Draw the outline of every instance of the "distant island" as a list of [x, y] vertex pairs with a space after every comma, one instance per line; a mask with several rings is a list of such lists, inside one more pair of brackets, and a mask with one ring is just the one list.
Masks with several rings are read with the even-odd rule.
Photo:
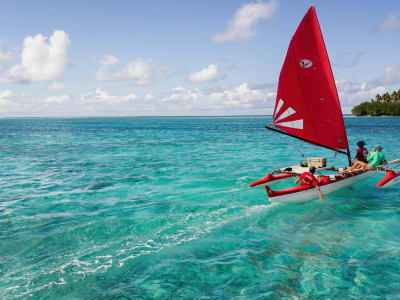
[[371, 99], [370, 102], [363, 102], [358, 105], [353, 107], [351, 111], [353, 115], [360, 116], [400, 116], [400, 90], [394, 92], [391, 94], [387, 93], [387, 92], [382, 95], [378, 94], [376, 95], [375, 99]]

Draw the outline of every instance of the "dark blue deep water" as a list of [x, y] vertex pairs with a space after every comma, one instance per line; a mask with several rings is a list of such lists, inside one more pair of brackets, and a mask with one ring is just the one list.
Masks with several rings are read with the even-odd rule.
[[[302, 159], [295, 148], [300, 147], [307, 156], [326, 156], [330, 164], [346, 166], [346, 157], [339, 155], [334, 159], [332, 152], [268, 132], [263, 127], [271, 121], [270, 117], [234, 117], [206, 118], [102, 118], [48, 119], [0, 119], [0, 298], [89, 299], [391, 299], [400, 299], [400, 185], [385, 189], [375, 188], [378, 178], [372, 178], [326, 196], [323, 202], [312, 200], [303, 204], [283, 205], [271, 204], [262, 188], [249, 189], [248, 184], [264, 176], [268, 170], [298, 163]], [[365, 139], [368, 148], [382, 143], [387, 160], [399, 158], [400, 132], [400, 118], [349, 118], [345, 121], [352, 152], [358, 139]]]

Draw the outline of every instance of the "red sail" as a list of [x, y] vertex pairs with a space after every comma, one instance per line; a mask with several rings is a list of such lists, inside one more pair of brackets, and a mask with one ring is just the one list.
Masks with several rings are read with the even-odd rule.
[[290, 43], [280, 76], [272, 124], [287, 133], [323, 146], [338, 149], [348, 149], [348, 143], [341, 108], [329, 60], [314, 7], [312, 5], [298, 27]]

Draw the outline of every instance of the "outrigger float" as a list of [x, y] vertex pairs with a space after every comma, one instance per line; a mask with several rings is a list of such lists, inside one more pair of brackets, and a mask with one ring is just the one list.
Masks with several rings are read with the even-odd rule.
[[[282, 69], [280, 74], [272, 124], [266, 128], [275, 132], [299, 139], [305, 142], [332, 150], [347, 156], [350, 166], [351, 160], [346, 131], [338, 95], [328, 56], [314, 7], [312, 5], [298, 27], [290, 43]], [[378, 183], [376, 187], [387, 187], [400, 182], [400, 172], [395, 172], [394, 167], [400, 167], [400, 159], [396, 159], [378, 167], [370, 169], [356, 169], [350, 172], [344, 168], [328, 167], [320, 163], [316, 171], [321, 174], [316, 176], [320, 190], [325, 195], [360, 181], [374, 176], [381, 172], [386, 172], [386, 176]], [[250, 184], [249, 187], [264, 186], [270, 201], [275, 202], [291, 203], [302, 202], [319, 197], [314, 187], [301, 185], [282, 190], [272, 190], [270, 186], [280, 181], [291, 180], [309, 170], [310, 163], [307, 167], [297, 166], [291, 166], [269, 172], [265, 177]]]

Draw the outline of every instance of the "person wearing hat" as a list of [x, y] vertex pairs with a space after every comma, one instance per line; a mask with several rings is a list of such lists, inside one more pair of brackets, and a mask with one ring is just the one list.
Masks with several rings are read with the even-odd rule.
[[358, 148], [359, 147], [356, 151], [356, 155], [355, 157], [356, 161], [361, 161], [365, 163], [368, 163], [367, 159], [368, 151], [364, 146], [366, 145], [365, 141], [358, 141], [357, 144]]
[[383, 147], [380, 145], [376, 145], [373, 149], [368, 155], [367, 159], [367, 163], [360, 161], [356, 161], [347, 171], [351, 171], [357, 168], [362, 168], [371, 169], [378, 166], [383, 164], [386, 163], [385, 155], [382, 153]]
[[368, 162], [368, 163], [371, 167], [375, 167], [383, 164], [387, 162], [386, 161], [384, 153], [382, 153], [383, 147], [380, 145], [376, 145], [373, 150], [369, 153], [367, 158]]
[[309, 172], [304, 172], [300, 177], [296, 179], [294, 183], [297, 184], [301, 179], [301, 186], [314, 186], [317, 191], [319, 195], [319, 197], [321, 201], [323, 200], [323, 196], [320, 190], [318, 185], [318, 181], [315, 177], [314, 174], [316, 170], [317, 169], [313, 166], [312, 165], [309, 169]]

